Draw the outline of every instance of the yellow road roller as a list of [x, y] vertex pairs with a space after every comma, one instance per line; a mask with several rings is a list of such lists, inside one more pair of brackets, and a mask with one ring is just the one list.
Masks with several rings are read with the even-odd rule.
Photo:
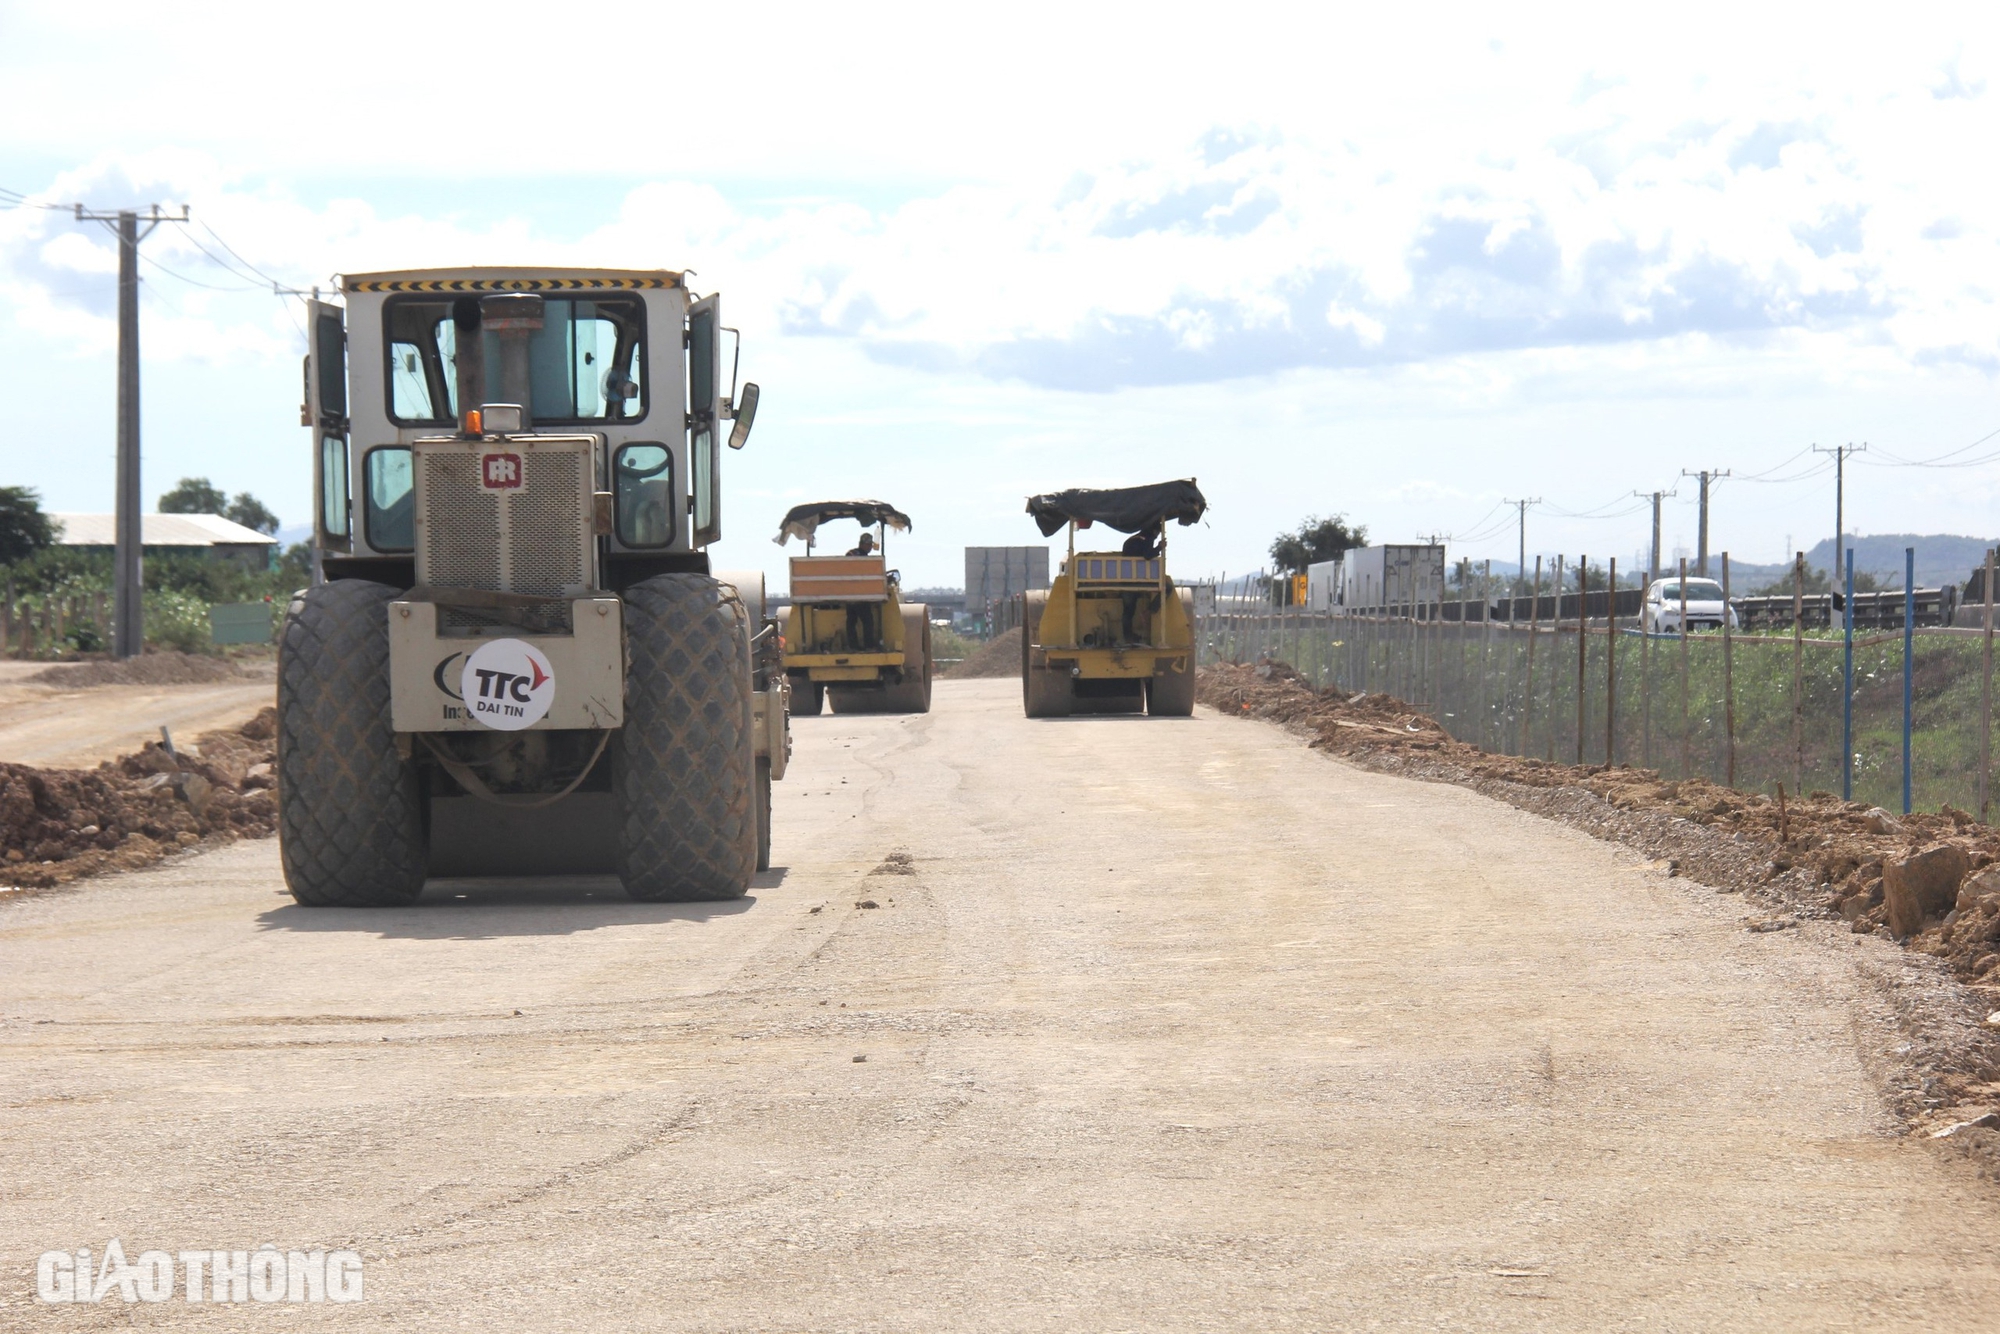
[[[1192, 599], [1167, 575], [1165, 527], [1170, 521], [1189, 526], [1201, 520], [1207, 504], [1193, 478], [1115, 489], [1074, 489], [1031, 497], [1026, 508], [1046, 538], [1067, 526], [1069, 546], [1062, 570], [1049, 589], [1027, 592], [1023, 605], [1022, 668], [1024, 710], [1030, 719], [1074, 714], [1145, 711], [1154, 716], [1190, 716], [1195, 699], [1195, 647]], [[1077, 533], [1100, 525], [1129, 536], [1117, 550], [1077, 550]]]
[[[908, 516], [880, 500], [834, 500], [797, 505], [788, 512], [774, 541], [781, 546], [793, 538], [806, 542], [806, 555], [790, 559], [791, 604], [785, 623], [785, 668], [791, 687], [791, 714], [817, 716], [826, 700], [836, 713], [885, 712], [928, 713], [932, 691], [932, 655], [928, 607], [900, 602], [900, 575], [886, 566], [886, 534], [892, 528], [906, 533], [912, 527]], [[857, 544], [842, 555], [815, 555], [818, 528], [827, 522], [853, 520], [864, 529]]]

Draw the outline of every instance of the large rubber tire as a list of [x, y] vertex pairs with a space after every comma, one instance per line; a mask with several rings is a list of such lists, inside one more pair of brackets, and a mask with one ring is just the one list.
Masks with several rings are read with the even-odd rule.
[[824, 683], [814, 682], [805, 676], [793, 675], [791, 679], [791, 694], [790, 717], [816, 717], [821, 714], [826, 690]]
[[424, 886], [427, 853], [420, 781], [414, 765], [398, 756], [391, 720], [387, 604], [401, 595], [395, 588], [367, 581], [339, 580], [309, 588], [288, 608], [279, 646], [277, 755], [280, 852], [287, 887], [302, 906], [399, 907], [415, 901]]
[[[1191, 646], [1185, 672], [1172, 671], [1150, 678], [1147, 688], [1147, 710], [1150, 715], [1164, 717], [1189, 717], [1193, 713], [1196, 692], [1195, 653]], [[1183, 589], [1175, 589], [1189, 627], [1194, 625], [1191, 591]]]
[[620, 877], [630, 897], [648, 901], [713, 901], [738, 897], [747, 890], [759, 858], [751, 662], [747, 613], [731, 587], [699, 574], [663, 574], [642, 581], [625, 591], [627, 654], [625, 718], [610, 747], [613, 790], [620, 805]]
[[761, 873], [769, 870], [771, 866], [771, 838], [772, 764], [768, 758], [761, 758], [756, 761], [757, 847], [756, 870]]
[[1030, 718], [1068, 716], [1074, 709], [1073, 692], [1067, 675], [1053, 669], [1033, 667], [1031, 650], [1039, 635], [1039, 627], [1048, 596], [1046, 590], [1033, 590], [1024, 594], [1022, 628], [1022, 671], [1024, 714]]

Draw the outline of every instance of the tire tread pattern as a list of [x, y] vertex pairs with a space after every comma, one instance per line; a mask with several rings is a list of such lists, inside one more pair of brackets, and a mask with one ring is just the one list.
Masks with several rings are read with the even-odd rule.
[[625, 592], [628, 652], [624, 724], [611, 742], [613, 787], [619, 801], [621, 828], [620, 871], [627, 893], [640, 901], [714, 901], [740, 897], [748, 888], [759, 857], [748, 617], [733, 588], [703, 575], [680, 573], [653, 576]]
[[388, 604], [402, 594], [389, 586], [361, 580], [338, 580], [310, 588], [288, 608], [279, 649], [277, 758], [281, 863], [287, 884], [296, 901], [307, 906], [379, 907], [408, 905], [422, 892], [427, 856], [419, 783], [414, 767], [396, 754], [390, 707]]

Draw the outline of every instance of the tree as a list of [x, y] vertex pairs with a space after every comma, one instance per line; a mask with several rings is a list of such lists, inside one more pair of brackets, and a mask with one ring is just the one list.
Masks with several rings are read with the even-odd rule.
[[42, 510], [39, 492], [23, 486], [0, 486], [0, 564], [13, 564], [31, 557], [55, 544], [57, 535], [54, 523]]
[[206, 478], [183, 478], [174, 487], [159, 498], [158, 509], [160, 513], [179, 514], [222, 514], [228, 502], [225, 494]]
[[274, 535], [280, 525], [279, 517], [248, 492], [237, 493], [225, 510], [220, 511], [224, 516], [235, 522], [267, 535]]
[[1295, 532], [1280, 535], [1271, 546], [1269, 555], [1278, 569], [1294, 574], [1304, 574], [1310, 564], [1338, 559], [1346, 551], [1366, 545], [1367, 533], [1364, 526], [1349, 527], [1344, 514], [1323, 519], [1310, 515]]

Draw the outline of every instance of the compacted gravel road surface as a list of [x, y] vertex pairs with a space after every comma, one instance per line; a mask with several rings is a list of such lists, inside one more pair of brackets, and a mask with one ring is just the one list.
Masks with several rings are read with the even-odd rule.
[[[1741, 902], [1673, 879], [1610, 846], [1459, 789], [1370, 774], [1315, 754], [1276, 727], [1219, 718], [1023, 720], [1013, 680], [941, 682], [930, 716], [799, 719], [794, 769], [776, 795], [776, 869], [739, 903], [633, 905], [609, 881], [438, 882], [408, 911], [310, 911], [291, 905], [269, 840], [0, 905], [0, 1328], [57, 1329], [254, 1322], [258, 1328], [610, 1330], [1961, 1329], [2000, 1327], [2000, 1194], [1962, 1162], [1901, 1132], [1871, 1077], [1886, 1019], [1859, 962], [1885, 942], [1833, 933], [1744, 931]], [[352, 1248], [363, 1258], [361, 1302], [259, 1305], [39, 1305], [35, 1257], [113, 1240], [139, 1250]]]

